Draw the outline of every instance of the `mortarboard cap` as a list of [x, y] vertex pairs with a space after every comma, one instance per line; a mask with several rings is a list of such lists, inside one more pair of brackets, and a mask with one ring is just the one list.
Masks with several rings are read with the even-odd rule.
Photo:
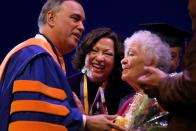
[[144, 24], [139, 25], [144, 28], [146, 30], [148, 30], [160, 36], [162, 40], [168, 43], [170, 47], [184, 47], [185, 41], [186, 39], [191, 37], [192, 35], [193, 34], [189, 32], [181, 29], [175, 26], [165, 23], [148, 23]]

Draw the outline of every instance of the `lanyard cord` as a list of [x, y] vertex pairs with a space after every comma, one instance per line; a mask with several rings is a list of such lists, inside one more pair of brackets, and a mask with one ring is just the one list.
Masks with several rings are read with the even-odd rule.
[[[100, 110], [101, 112], [99, 113], [108, 114], [106, 103], [104, 92], [104, 89], [100, 86], [98, 89], [95, 97], [93, 103], [90, 108], [90, 112], [89, 113], [89, 108], [88, 93], [87, 78], [86, 74], [84, 74], [83, 81], [81, 81], [80, 86], [81, 94], [80, 94], [84, 108], [85, 114], [89, 114], [92, 115], [93, 113], [93, 109], [95, 106], [98, 110], [98, 108], [102, 109]], [[100, 107], [97, 107], [97, 104], [100, 104]]]
[[84, 90], [84, 109], [86, 114], [90, 113], [89, 112], [89, 108], [88, 97], [88, 92], [87, 81], [87, 77], [85, 73], [84, 75], [84, 84], [83, 82], [84, 86], [83, 84]]

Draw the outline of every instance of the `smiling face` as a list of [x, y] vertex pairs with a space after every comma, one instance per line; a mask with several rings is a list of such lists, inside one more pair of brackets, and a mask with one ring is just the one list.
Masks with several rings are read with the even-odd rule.
[[114, 44], [113, 40], [109, 38], [101, 38], [92, 48], [88, 54], [86, 55], [85, 62], [85, 66], [87, 69], [87, 75], [89, 79], [93, 82], [103, 82], [109, 79], [111, 73], [112, 73], [114, 66], [114, 56], [115, 58]]
[[[145, 60], [145, 55], [141, 49], [139, 44], [135, 43], [131, 44], [133, 45], [130, 45], [127, 47], [126, 48], [124, 57], [121, 62], [123, 71], [122, 72], [122, 80], [126, 81], [128, 83], [133, 86], [134, 89], [136, 84], [137, 86], [137, 80], [140, 76], [144, 74], [144, 65], [148, 65], [146, 63], [147, 60]], [[136, 88], [135, 90], [137, 90]]]
[[49, 18], [50, 16], [53, 20], [53, 27], [52, 27], [56, 37], [56, 41], [54, 42], [61, 53], [64, 54], [69, 52], [74, 48], [76, 47], [79, 40], [81, 36], [83, 31], [84, 31], [84, 27], [83, 23], [85, 19], [85, 15], [84, 11], [82, 7], [79, 3], [72, 1], [64, 1], [60, 6], [60, 10], [57, 12], [50, 15], [50, 12], [49, 14]]

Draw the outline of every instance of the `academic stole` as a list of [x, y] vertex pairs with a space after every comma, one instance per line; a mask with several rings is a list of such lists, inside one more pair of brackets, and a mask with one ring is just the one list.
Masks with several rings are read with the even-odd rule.
[[104, 89], [100, 86], [97, 92], [94, 100], [92, 105], [90, 106], [92, 107], [89, 107], [88, 96], [88, 92], [87, 77], [85, 73], [84, 76], [81, 81], [80, 84], [80, 96], [82, 104], [84, 108], [85, 114], [93, 115], [96, 114], [108, 114], [106, 102], [104, 93]]

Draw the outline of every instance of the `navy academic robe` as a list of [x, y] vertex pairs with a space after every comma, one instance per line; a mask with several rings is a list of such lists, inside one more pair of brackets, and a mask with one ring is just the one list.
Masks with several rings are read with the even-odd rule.
[[28, 129], [39, 131], [67, 131], [65, 130], [73, 131], [80, 130], [82, 125], [82, 114], [78, 112], [76, 104], [73, 98], [72, 91], [67, 81], [65, 73], [59, 65], [49, 53], [41, 47], [33, 45], [24, 48], [14, 54], [9, 61], [5, 69], [1, 80], [0, 91], [0, 131], [7, 131], [9, 127], [10, 131], [16, 130], [25, 131], [30, 130]]

